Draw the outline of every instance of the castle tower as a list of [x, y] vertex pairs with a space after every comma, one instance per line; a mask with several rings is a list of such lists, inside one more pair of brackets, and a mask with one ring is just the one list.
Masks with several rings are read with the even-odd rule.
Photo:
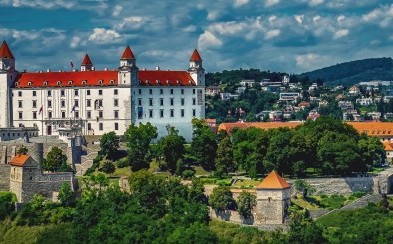
[[0, 127], [12, 127], [12, 116], [11, 89], [10, 89], [17, 75], [17, 71], [15, 69], [15, 59], [7, 43], [4, 40], [0, 47], [0, 103], [4, 112], [0, 113]]
[[81, 64], [81, 71], [93, 71], [94, 69], [93, 63], [92, 62], [88, 54], [86, 54]]
[[120, 59], [119, 76], [119, 85], [138, 85], [138, 72], [139, 68], [136, 65], [136, 59], [130, 47], [127, 45]]
[[192, 54], [190, 60], [190, 66], [188, 70], [189, 73], [193, 79], [196, 83], [196, 84], [200, 86], [204, 86], [205, 84], [205, 71], [203, 67], [202, 66], [202, 59], [197, 49], [195, 49]]
[[276, 171], [272, 171], [256, 188], [257, 194], [257, 207], [256, 205], [257, 222], [264, 224], [283, 224], [287, 216], [287, 210], [290, 205], [290, 201], [291, 187], [284, 179], [280, 177]]

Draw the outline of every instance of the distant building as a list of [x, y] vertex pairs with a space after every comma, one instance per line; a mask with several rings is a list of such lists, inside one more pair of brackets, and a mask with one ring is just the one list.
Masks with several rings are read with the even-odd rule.
[[348, 94], [352, 96], [358, 96], [360, 94], [360, 90], [358, 86], [351, 86], [353, 87], [349, 88]]
[[238, 99], [239, 95], [238, 94], [224, 93], [220, 93], [220, 96], [221, 100], [227, 100], [234, 99], [234, 100]]
[[295, 103], [299, 98], [303, 98], [302, 97], [300, 93], [292, 92], [283, 92], [285, 93], [280, 93], [279, 96], [279, 100], [282, 101], [292, 102]]
[[241, 86], [245, 87], [249, 86], [247, 87], [254, 87], [255, 85], [255, 80], [251, 79], [247, 80], [241, 80], [240, 83]]
[[362, 106], [368, 106], [374, 104], [374, 102], [372, 98], [359, 98], [357, 99], [356, 100], [356, 104], [358, 104]]
[[208, 86], [210, 87], [206, 87], [206, 91], [205, 92], [206, 96], [212, 96], [219, 95], [221, 92], [221, 88], [217, 86]]

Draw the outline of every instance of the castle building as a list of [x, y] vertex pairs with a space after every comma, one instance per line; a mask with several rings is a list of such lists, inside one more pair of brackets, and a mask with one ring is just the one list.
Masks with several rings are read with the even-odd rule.
[[278, 175], [276, 171], [272, 171], [256, 188], [257, 200], [256, 210], [257, 216], [257, 222], [264, 224], [283, 224], [285, 221], [290, 203], [291, 187], [283, 178]]
[[[136, 63], [136, 58], [130, 47], [126, 47], [120, 59], [120, 67], [114, 69], [96, 70], [88, 54], [84, 57], [79, 70], [53, 72], [49, 70], [34, 72], [20, 72], [16, 70], [15, 58], [5, 40], [0, 47], [0, 103], [4, 107], [0, 112], [0, 128], [10, 128], [15, 127], [28, 128], [32, 127], [38, 129], [40, 135], [59, 135], [60, 128], [72, 127], [78, 127], [83, 135], [100, 135], [112, 131], [122, 136], [131, 123], [137, 124], [150, 122], [157, 127], [159, 137], [166, 135], [166, 125], [170, 124], [178, 129], [180, 134], [190, 141], [192, 137], [192, 130], [191, 119], [196, 118], [204, 119], [205, 115], [205, 75], [201, 57], [196, 49], [191, 55], [188, 71], [150, 70], [139, 70]], [[5, 136], [0, 134], [0, 138]]]

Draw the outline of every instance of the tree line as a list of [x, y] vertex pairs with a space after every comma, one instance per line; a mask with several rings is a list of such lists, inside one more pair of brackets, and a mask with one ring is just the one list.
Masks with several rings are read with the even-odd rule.
[[[149, 168], [153, 159], [157, 161], [161, 169], [177, 175], [192, 176], [193, 172], [192, 166], [200, 166], [219, 177], [238, 171], [244, 171], [251, 177], [255, 178], [259, 175], [275, 170], [282, 174], [301, 177], [317, 173], [321, 175], [347, 175], [367, 172], [375, 165], [383, 163], [386, 157], [383, 145], [377, 138], [358, 133], [352, 126], [348, 125], [337, 119], [322, 116], [315, 121], [309, 121], [293, 129], [285, 128], [265, 130], [253, 127], [245, 129], [235, 129], [230, 136], [222, 131], [217, 134], [213, 132], [203, 120], [196, 119], [192, 120], [193, 128], [193, 138], [191, 144], [185, 144], [185, 140], [174, 127], [167, 126], [168, 135], [152, 143], [157, 137], [157, 129], [149, 123], [137, 126], [131, 125], [125, 133], [123, 139], [127, 146], [127, 156], [117, 161], [117, 167], [130, 167], [134, 171]], [[101, 140], [101, 153], [106, 152], [106, 157], [114, 157], [119, 147], [119, 137], [112, 133], [104, 135]], [[115, 143], [109, 143], [104, 141], [110, 141]]]

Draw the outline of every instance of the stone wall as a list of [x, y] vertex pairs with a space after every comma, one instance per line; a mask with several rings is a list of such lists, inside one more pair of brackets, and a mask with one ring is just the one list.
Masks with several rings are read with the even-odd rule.
[[0, 164], [0, 191], [8, 191], [10, 186], [10, 171], [11, 167], [10, 165]]
[[[374, 177], [356, 177], [334, 178], [317, 178], [303, 179], [308, 183], [315, 188], [316, 192], [314, 193], [318, 195], [324, 194], [327, 195], [348, 195], [354, 192], [378, 192], [378, 185], [377, 181], [379, 181]], [[289, 183], [294, 184], [295, 180], [287, 180]], [[295, 192], [293, 190], [293, 195]]]

